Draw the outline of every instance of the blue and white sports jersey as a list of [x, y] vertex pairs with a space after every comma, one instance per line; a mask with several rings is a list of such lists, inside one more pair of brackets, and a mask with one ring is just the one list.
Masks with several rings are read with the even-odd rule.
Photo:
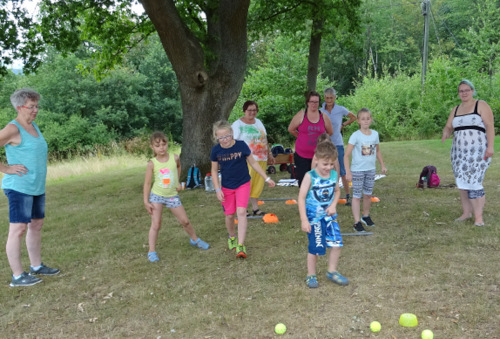
[[311, 186], [306, 197], [306, 211], [307, 217], [310, 222], [326, 217], [326, 209], [330, 206], [334, 199], [336, 184], [337, 186], [338, 176], [336, 170], [331, 170], [329, 178], [322, 178], [314, 169], [308, 172], [311, 177]]

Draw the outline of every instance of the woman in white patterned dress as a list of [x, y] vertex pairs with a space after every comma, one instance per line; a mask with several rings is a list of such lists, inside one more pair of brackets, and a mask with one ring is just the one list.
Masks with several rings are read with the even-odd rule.
[[452, 109], [442, 134], [442, 143], [453, 133], [453, 141], [451, 151], [451, 161], [457, 187], [459, 188], [463, 214], [455, 220], [461, 222], [474, 217], [476, 226], [484, 226], [483, 213], [485, 202], [485, 193], [482, 185], [485, 173], [491, 162], [491, 158], [494, 152], [494, 138], [495, 134], [493, 113], [490, 107], [485, 101], [474, 99], [475, 91], [473, 84], [467, 80], [462, 80], [457, 88], [462, 103]]

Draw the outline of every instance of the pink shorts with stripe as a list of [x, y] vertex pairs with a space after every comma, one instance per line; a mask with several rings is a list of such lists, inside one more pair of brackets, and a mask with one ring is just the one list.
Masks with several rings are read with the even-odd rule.
[[246, 209], [249, 201], [251, 186], [249, 180], [248, 182], [242, 185], [235, 189], [230, 189], [222, 187], [222, 191], [224, 195], [224, 201], [222, 204], [223, 210], [225, 215], [233, 215], [236, 211], [237, 207], [242, 207]]

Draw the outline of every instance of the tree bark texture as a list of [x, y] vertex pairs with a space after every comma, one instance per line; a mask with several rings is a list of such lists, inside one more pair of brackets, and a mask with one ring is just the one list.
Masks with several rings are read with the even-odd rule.
[[205, 9], [207, 30], [204, 48], [198, 39], [182, 20], [176, 8], [173, 0], [140, 0], [155, 27], [176, 75], [179, 84], [183, 114], [183, 132], [181, 158], [183, 178], [189, 166], [196, 164], [203, 174], [210, 172], [210, 152], [214, 143], [212, 137], [212, 124], [218, 120], [228, 118], [242, 88], [246, 66], [247, 40], [247, 19], [249, 0], [217, 0], [209, 1]]
[[319, 59], [321, 44], [322, 35], [323, 31], [324, 20], [323, 16], [319, 13], [313, 16], [313, 21], [312, 26], [308, 60], [307, 85], [308, 91], [315, 91], [316, 89], [317, 79], [319, 67]]

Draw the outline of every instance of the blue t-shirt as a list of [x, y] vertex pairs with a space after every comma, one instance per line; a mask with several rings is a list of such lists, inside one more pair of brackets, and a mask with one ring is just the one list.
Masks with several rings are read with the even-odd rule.
[[349, 111], [343, 106], [337, 105], [339, 104], [335, 104], [330, 113], [326, 108], [326, 103], [322, 103], [324, 104], [320, 110], [326, 114], [330, 119], [332, 123], [333, 130], [333, 134], [330, 136], [331, 140], [334, 145], [339, 146], [337, 145], [343, 146], [343, 140], [341, 132], [341, 128], [343, 119], [343, 117], [348, 115]]
[[363, 134], [359, 129], [358, 131], [354, 132], [349, 139], [348, 143], [354, 146], [352, 153], [351, 171], [365, 171], [372, 170], [376, 169], [376, 147], [379, 143], [379, 133], [373, 130], [370, 130], [371, 134], [367, 135]]
[[215, 145], [212, 149], [210, 157], [211, 161], [219, 163], [222, 179], [222, 187], [230, 189], [235, 189], [248, 182], [251, 178], [248, 171], [247, 158], [251, 153], [250, 149], [244, 141], [239, 140], [235, 140], [235, 144], [229, 148], [224, 148], [219, 144]]
[[326, 216], [326, 209], [330, 206], [334, 199], [336, 184], [337, 186], [338, 175], [335, 170], [331, 170], [329, 178], [322, 178], [314, 169], [308, 172], [311, 177], [311, 186], [306, 197], [306, 213], [309, 221], [317, 220]]

